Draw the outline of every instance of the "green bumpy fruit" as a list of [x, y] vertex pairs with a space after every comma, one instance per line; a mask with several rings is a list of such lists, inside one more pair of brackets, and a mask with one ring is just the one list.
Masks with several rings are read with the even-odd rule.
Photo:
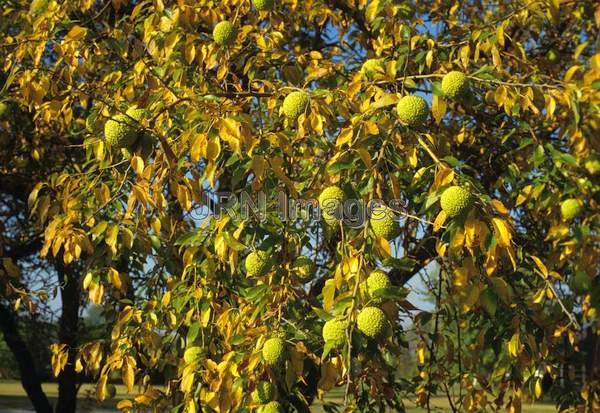
[[582, 206], [580, 201], [576, 199], [572, 198], [566, 200], [562, 202], [560, 208], [562, 216], [564, 220], [570, 220], [578, 216], [582, 211]]
[[313, 260], [305, 256], [298, 256], [292, 265], [293, 270], [295, 271], [296, 275], [300, 280], [304, 281], [308, 281], [312, 279], [314, 275], [315, 266]]
[[366, 281], [367, 292], [369, 296], [374, 303], [381, 304], [385, 299], [381, 297], [375, 297], [375, 292], [378, 290], [388, 288], [392, 285], [390, 280], [387, 274], [380, 270], [376, 270], [371, 272]]
[[370, 224], [372, 229], [376, 236], [389, 240], [395, 238], [399, 230], [399, 223], [395, 219], [395, 214], [390, 208], [384, 205], [379, 205], [371, 210]]
[[471, 193], [468, 189], [458, 186], [451, 186], [442, 193], [440, 201], [441, 207], [448, 217], [452, 218], [460, 216], [469, 211], [473, 202], [473, 198]]
[[324, 220], [331, 225], [339, 221], [342, 217], [343, 207], [343, 203], [345, 199], [345, 195], [342, 189], [336, 186], [332, 186], [324, 189], [319, 197], [319, 204]]
[[40, 13], [46, 8], [48, 4], [48, 0], [32, 0], [31, 4], [30, 5], [29, 13], [34, 16]]
[[414, 95], [409, 95], [401, 98], [397, 105], [397, 114], [401, 122], [411, 127], [419, 126], [425, 123], [428, 117], [429, 109], [427, 102], [422, 97]]
[[273, 399], [274, 391], [274, 386], [270, 382], [264, 381], [260, 381], [256, 386], [255, 390], [251, 394], [252, 400], [257, 403], [267, 403]]
[[600, 159], [590, 159], [585, 162], [584, 166], [586, 170], [587, 170], [589, 174], [594, 175], [600, 172]]
[[142, 120], [146, 113], [145, 109], [140, 109], [136, 107], [132, 107], [126, 111], [126, 114], [120, 114], [107, 121], [105, 125], [105, 140], [108, 145], [116, 149], [125, 148], [130, 148], [135, 142], [138, 136], [139, 126], [138, 122]]
[[357, 315], [357, 324], [358, 330], [368, 337], [372, 338], [376, 338], [380, 336], [385, 332], [387, 319], [383, 311], [376, 307], [366, 307]]
[[384, 59], [381, 58], [377, 59], [369, 59], [364, 62], [361, 68], [361, 73], [368, 77], [373, 77], [375, 74], [384, 72]]
[[278, 337], [274, 337], [266, 340], [263, 346], [262, 353], [263, 359], [267, 365], [271, 366], [275, 366], [280, 364], [284, 361], [285, 357], [285, 342], [282, 338]]
[[7, 112], [8, 106], [6, 102], [0, 102], [0, 117], [1, 119], [6, 112]]
[[214, 27], [213, 32], [213, 39], [218, 45], [223, 46], [227, 46], [232, 44], [236, 40], [237, 36], [237, 30], [235, 26], [229, 21], [225, 20], [220, 22]]
[[270, 264], [269, 254], [265, 251], [258, 250], [252, 252], [246, 257], [245, 262], [245, 266], [246, 272], [248, 277], [262, 276], [268, 271]]
[[271, 11], [274, 7], [274, 0], [253, 0], [253, 4], [258, 11]]
[[294, 91], [287, 95], [283, 102], [282, 108], [284, 114], [288, 119], [292, 120], [296, 120], [301, 114], [305, 113], [309, 103], [309, 96], [306, 92], [302, 91]]
[[333, 347], [338, 348], [343, 346], [346, 340], [346, 329], [348, 325], [348, 321], [340, 317], [337, 317], [327, 321], [323, 326], [322, 333], [323, 340], [327, 343], [331, 343]]
[[157, 142], [157, 138], [153, 135], [149, 133], [144, 133], [140, 139], [138, 150], [142, 159], [146, 160], [151, 156], [154, 150], [155, 146]]
[[283, 409], [280, 403], [275, 401], [271, 401], [273, 402], [270, 402], [265, 405], [260, 409], [261, 413], [283, 413]]
[[585, 294], [590, 289], [591, 285], [591, 280], [587, 273], [582, 271], [578, 271], [574, 276], [570, 284], [571, 288], [575, 293], [580, 294]]
[[465, 74], [459, 71], [451, 71], [444, 76], [441, 83], [441, 88], [443, 93], [445, 97], [454, 98], [464, 96], [468, 90], [469, 86], [468, 81]]

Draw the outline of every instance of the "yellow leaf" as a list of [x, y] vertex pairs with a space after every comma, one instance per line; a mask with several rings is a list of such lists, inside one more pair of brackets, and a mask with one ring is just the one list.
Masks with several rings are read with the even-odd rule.
[[110, 199], [110, 190], [108, 186], [106, 184], [102, 183], [98, 191], [98, 199], [102, 204], [106, 204]]
[[57, 377], [64, 368], [66, 364], [68, 357], [67, 346], [64, 344], [52, 344], [50, 347], [52, 354], [51, 363], [54, 376]]
[[384, 94], [379, 98], [371, 105], [367, 108], [370, 110], [374, 110], [382, 108], [388, 106], [393, 105], [397, 103], [399, 99], [398, 95], [394, 94]]
[[144, 167], [144, 163], [143, 159], [139, 156], [136, 155], [131, 158], [131, 166], [135, 172], [139, 175], [143, 174]]
[[496, 46], [493, 46], [491, 50], [492, 56], [492, 60], [493, 64], [496, 68], [501, 69], [502, 67], [502, 63], [499, 51]]
[[520, 351], [521, 344], [520, 339], [519, 333], [515, 333], [512, 337], [508, 344], [508, 348], [509, 354], [513, 356], [513, 357], [517, 357]]
[[536, 256], [532, 255], [531, 257], [532, 259], [535, 263], [542, 274], [544, 278], [547, 278], [549, 274], [549, 272], [547, 268], [543, 262]]
[[201, 315], [200, 320], [202, 327], [206, 327], [209, 325], [211, 314], [211, 309], [209, 306], [201, 311]]
[[551, 96], [547, 94], [545, 96], [546, 119], [552, 119], [556, 108], [556, 103], [555, 99]]
[[206, 158], [213, 161], [217, 160], [220, 154], [221, 150], [220, 140], [218, 137], [214, 137], [210, 139], [209, 139], [206, 146]]
[[190, 155], [192, 162], [197, 162], [201, 157], [206, 155], [207, 138], [206, 134], [199, 134], [194, 137], [190, 149]]
[[186, 404], [186, 408], [185, 413], [195, 413], [197, 412], [196, 408], [196, 404], [194, 400], [195, 399], [189, 399]]
[[436, 176], [435, 180], [434, 187], [437, 188], [443, 187], [449, 185], [453, 182], [455, 174], [453, 170], [449, 168], [443, 167], [441, 168], [440, 168]]
[[445, 100], [441, 98], [436, 95], [434, 95], [432, 99], [432, 113], [435, 120], [438, 125], [441, 121], [446, 111], [447, 105]]
[[535, 396], [538, 400], [541, 397], [542, 393], [542, 389], [541, 380], [538, 378], [535, 383]]
[[497, 105], [501, 106], [506, 100], [508, 96], [508, 92], [505, 86], [501, 85], [496, 89], [496, 90], [494, 94], [494, 98]]
[[191, 390], [194, 383], [195, 375], [195, 371], [198, 367], [196, 363], [192, 363], [184, 368], [180, 385], [180, 388], [183, 393], [189, 393]]
[[84, 38], [88, 30], [80, 26], [74, 26], [70, 30], [65, 37], [69, 40], [74, 41], [80, 40]]
[[191, 64], [195, 57], [196, 53], [195, 46], [194, 42], [189, 41], [186, 45], [185, 49], [185, 53], [186, 63]]
[[470, 47], [467, 43], [467, 45], [463, 46], [460, 51], [459, 53], [461, 62], [463, 67], [466, 69], [468, 68], [469, 62], [470, 51]]
[[501, 21], [501, 24], [498, 25], [496, 29], [496, 37], [498, 45], [499, 45], [502, 47], [504, 47], [505, 43], [504, 38], [504, 27]]
[[480, 240], [479, 238], [482, 234], [480, 229], [481, 225], [480, 221], [470, 216], [466, 221], [464, 225], [465, 235], [465, 241], [468, 248], [472, 248], [476, 247]]
[[533, 301], [533, 303], [539, 304], [543, 299], [546, 294], [545, 289], [546, 288], [542, 288], [535, 294], [532, 301]]
[[252, 158], [252, 168], [255, 175], [259, 181], [263, 177], [265, 169], [265, 161], [264, 156], [260, 155], [254, 155]]
[[119, 232], [119, 228], [117, 224], [114, 224], [107, 230], [105, 238], [105, 242], [109, 247], [114, 255], [117, 251], [116, 247], [118, 232]]
[[434, 221], [433, 230], [434, 233], [438, 231], [442, 228], [444, 223], [447, 218], [447, 215], [445, 211], [441, 210]]
[[516, 201], [515, 206], [518, 206], [524, 203], [529, 197], [532, 191], [533, 187], [532, 185], [526, 185], [522, 190], [518, 196]]
[[325, 283], [322, 291], [323, 297], [323, 307], [325, 311], [330, 311], [333, 307], [334, 298], [335, 290], [334, 279], [328, 279]]
[[499, 213], [504, 215], [508, 215], [509, 211], [508, 210], [501, 201], [496, 199], [492, 199], [491, 201], [492, 205]]
[[379, 134], [379, 128], [375, 122], [371, 121], [365, 121], [363, 124], [363, 128], [366, 134], [375, 135]]
[[451, 252], [453, 252], [458, 253], [462, 248], [464, 244], [465, 239], [463, 231], [457, 231], [452, 238], [449, 245]]
[[89, 295], [90, 301], [94, 304], [99, 305], [102, 303], [102, 299], [104, 294], [104, 288], [102, 284], [92, 283], [91, 283], [89, 291]]
[[564, 82], [569, 82], [577, 71], [580, 69], [580, 66], [576, 65], [571, 67], [566, 71], [564, 78]]
[[379, 253], [383, 258], [387, 258], [391, 257], [391, 247], [389, 243], [386, 239], [381, 237], [377, 237], [375, 240], [375, 244], [376, 248]]
[[510, 245], [505, 247], [505, 250], [510, 260], [514, 271], [516, 271], [517, 267], [517, 263], [515, 254], [511, 246]]
[[182, 208], [186, 211], [191, 209], [192, 202], [191, 197], [190, 191], [189, 190], [185, 185], [179, 184], [177, 186], [177, 198]]
[[366, 149], [362, 148], [357, 148], [356, 150], [361, 158], [367, 169], [371, 169], [372, 167], [371, 157], [369, 153]]
[[367, 7], [366, 11], [365, 12], [365, 18], [368, 23], [370, 23], [375, 19], [379, 5], [379, 0], [374, 0], [370, 2], [370, 3]]
[[509, 247], [511, 242], [512, 236], [508, 224], [503, 220], [499, 218], [495, 217], [491, 219], [497, 239], [500, 246], [505, 247]]
[[342, 265], [342, 273], [346, 281], [356, 276], [358, 273], [360, 262], [359, 258], [356, 256], [351, 256], [353, 257], [348, 257], [343, 260]]
[[424, 364], [425, 362], [425, 350], [424, 345], [421, 345], [421, 344], [417, 346], [417, 362], [420, 364]]
[[426, 55], [426, 64], [428, 68], [431, 68], [431, 66], [433, 58], [433, 50], [429, 50]]
[[116, 269], [110, 267], [109, 272], [109, 278], [111, 282], [116, 288], [120, 290], [123, 286], [119, 273]]
[[436, 243], [436, 250], [437, 254], [441, 257], [444, 257], [447, 248], [447, 244], [438, 239]]
[[418, 157], [417, 156], [417, 151], [416, 147], [413, 147], [409, 152], [409, 162], [411, 166], [413, 168], [417, 166]]
[[122, 232], [121, 235], [123, 239], [123, 245], [129, 249], [131, 249], [133, 245], [134, 237], [132, 231], [127, 228], [122, 228]]
[[96, 397], [98, 401], [102, 401], [105, 400], [106, 396], [106, 386], [108, 378], [109, 377], [105, 374], [101, 375], [97, 383], [96, 388]]
[[351, 142], [353, 135], [353, 129], [351, 128], [345, 128], [347, 129], [342, 129], [336, 141], [336, 147], [340, 147]]
[[129, 409], [133, 408], [133, 404], [131, 400], [124, 399], [120, 401], [119, 401], [116, 406], [117, 408], [122, 410]]
[[133, 391], [135, 370], [136, 364], [134, 357], [128, 356], [124, 360], [122, 371], [122, 379], [127, 388], [128, 393], [131, 393]]

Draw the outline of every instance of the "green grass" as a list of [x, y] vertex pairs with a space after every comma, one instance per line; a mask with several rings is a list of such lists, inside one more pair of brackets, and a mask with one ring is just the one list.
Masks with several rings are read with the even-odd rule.
[[[81, 386], [79, 393], [79, 406], [78, 411], [85, 412], [101, 410], [116, 411], [116, 406], [117, 401], [128, 396], [124, 385], [116, 385], [117, 393], [115, 399], [99, 404], [95, 399], [95, 388], [94, 384], [85, 384]], [[31, 405], [20, 383], [15, 381], [0, 381], [0, 409], [4, 408], [23, 409], [31, 409]], [[553, 405], [542, 403], [531, 404], [529, 403], [524, 403], [522, 411], [525, 413], [553, 413], [557, 411]], [[431, 400], [432, 411], [439, 413], [444, 413], [452, 411], [449, 407], [447, 399], [442, 397], [433, 397]], [[44, 383], [43, 388], [52, 403], [56, 402], [58, 394], [57, 384], [53, 383]], [[342, 402], [342, 390], [334, 390], [325, 397], [325, 402]], [[417, 413], [426, 412], [426, 409], [415, 407], [413, 402], [406, 400], [407, 411], [411, 413]], [[322, 408], [318, 404], [311, 409], [315, 412], [323, 412]]]
[[[78, 411], [85, 412], [96, 410], [109, 410], [116, 411], [116, 404], [119, 399], [126, 397], [126, 388], [122, 385], [116, 385], [117, 393], [116, 400], [112, 400], [102, 403], [98, 403], [95, 398], [95, 384], [83, 384], [80, 389], [78, 395]], [[0, 409], [4, 408], [17, 409], [33, 409], [20, 382], [16, 381], [0, 381]], [[58, 396], [58, 387], [56, 383], [45, 383], [41, 386], [52, 404], [56, 403]]]

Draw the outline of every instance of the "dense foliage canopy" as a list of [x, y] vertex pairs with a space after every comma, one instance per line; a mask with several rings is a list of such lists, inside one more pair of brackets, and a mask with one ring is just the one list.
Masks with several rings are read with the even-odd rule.
[[[384, 406], [402, 410], [407, 399], [429, 408], [432, 395], [446, 395], [453, 411], [519, 410], [526, 398], [539, 398], [545, 391], [563, 408], [577, 405], [600, 410], [600, 300], [598, 212], [600, 125], [600, 5], [592, 0], [457, 1], [333, 0], [229, 0], [215, 1], [181, 0], [6, 0], [0, 16], [2, 174], [33, 176], [37, 183], [28, 196], [29, 219], [44, 235], [40, 256], [83, 271], [66, 282], [80, 286], [88, 302], [102, 306], [111, 329], [101, 338], [74, 346], [57, 342], [53, 347], [53, 369], [57, 376], [68, 366], [97, 380], [97, 399], [110, 397], [108, 379], [117, 374], [131, 393], [118, 407], [128, 412], [152, 407], [160, 411], [248, 411], [264, 404], [263, 411], [305, 411], [335, 387], [342, 387], [347, 411], [383, 411]], [[0, 292], [16, 309], [46, 296], [20, 279], [17, 265], [6, 257], [0, 275]], [[412, 278], [422, 277], [435, 305], [430, 312], [408, 297]], [[418, 371], [406, 371], [399, 356], [415, 352]], [[583, 381], [567, 379], [568, 367], [586, 368]], [[370, 216], [374, 200], [386, 203]], [[597, 343], [584, 352], [584, 339]]]

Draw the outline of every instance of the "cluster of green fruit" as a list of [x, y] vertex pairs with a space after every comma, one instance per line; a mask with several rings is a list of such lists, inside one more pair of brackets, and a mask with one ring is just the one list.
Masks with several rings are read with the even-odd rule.
[[279, 413], [284, 411], [281, 405], [278, 401], [274, 400], [275, 394], [275, 386], [271, 383], [267, 381], [261, 381], [257, 383], [255, 388], [251, 395], [253, 402], [260, 404], [258, 411], [261, 413]]
[[[441, 207], [449, 218], [453, 218], [463, 216], [470, 210], [474, 202], [474, 197], [471, 192], [467, 187], [454, 185], [447, 188], [442, 194], [440, 200]], [[398, 234], [400, 228], [397, 218], [397, 212], [387, 206], [383, 205], [377, 205], [371, 210], [369, 222], [371, 229], [376, 236], [389, 240], [395, 238]], [[344, 192], [339, 186], [331, 186], [324, 189], [319, 197], [319, 204], [324, 221], [329, 225], [335, 225], [342, 219], [343, 203], [347, 200]]]
[[6, 113], [8, 109], [8, 105], [6, 102], [2, 101], [0, 101], [0, 119], [2, 118], [5, 113]]
[[[278, 369], [283, 365], [287, 357], [286, 345], [283, 334], [276, 334], [275, 336], [266, 340], [263, 345], [261, 353], [264, 363], [271, 368]], [[256, 403], [262, 404], [259, 411], [263, 413], [276, 413], [283, 412], [283, 408], [279, 402], [275, 400], [276, 387], [271, 383], [266, 381], [261, 381], [257, 383], [255, 390], [251, 394], [252, 400]]]
[[[267, 251], [261, 250], [256, 250], [248, 254], [244, 262], [246, 273], [248, 277], [259, 277], [269, 273], [272, 268], [272, 262], [271, 257]], [[293, 262], [290, 269], [301, 282], [305, 283], [310, 281], [314, 277], [315, 271], [315, 264], [308, 256], [300, 255]]]
[[[425, 123], [429, 114], [429, 108], [427, 103], [423, 97], [415, 95], [408, 95], [401, 98], [396, 107], [398, 117], [402, 123], [410, 127], [418, 127]], [[469, 92], [469, 83], [466, 75], [459, 71], [451, 71], [442, 77], [441, 88], [442, 92], [445, 97], [452, 99], [464, 97]], [[384, 66], [385, 62], [384, 59], [368, 59], [363, 65], [361, 69], [361, 73], [368, 78], [373, 78], [376, 74], [385, 72]]]
[[[343, 190], [337, 186], [331, 186], [324, 189], [321, 193], [318, 199], [323, 219], [326, 224], [333, 226], [342, 220], [343, 216], [343, 205], [346, 200], [346, 196]], [[396, 212], [385, 205], [377, 205], [372, 208], [370, 216], [370, 226], [376, 236], [384, 238], [388, 240], [395, 238], [398, 234], [400, 228], [396, 216]]]
[[[385, 303], [385, 299], [381, 296], [380, 292], [392, 286], [391, 281], [386, 273], [380, 270], [374, 270], [359, 287], [367, 305], [361, 309], [356, 319], [356, 326], [359, 332], [370, 339], [376, 339], [384, 336], [390, 324], [387, 317], [382, 309], [377, 306]], [[325, 322], [323, 326], [322, 333], [323, 340], [334, 348], [341, 348], [348, 340], [347, 333], [349, 325], [349, 320], [342, 316], [337, 316]]]
[[[401, 98], [396, 107], [398, 117], [402, 123], [410, 127], [418, 127], [424, 124], [427, 120], [429, 113], [429, 106], [423, 97], [415, 95], [408, 95]], [[452, 99], [461, 97], [466, 95], [469, 89], [469, 83], [465, 74], [458, 71], [452, 71], [443, 76], [441, 85], [441, 89], [444, 96]]]
[[144, 159], [149, 157], [153, 150], [156, 143], [156, 139], [152, 134], [142, 131], [140, 125], [141, 121], [148, 116], [147, 110], [132, 106], [123, 114], [119, 114], [108, 120], [105, 124], [104, 131], [105, 141], [108, 146], [115, 149], [120, 150], [125, 157], [130, 157], [133, 151], [138, 151]]
[[[227, 20], [224, 20], [215, 25], [213, 29], [213, 41], [220, 46], [228, 46], [234, 43], [237, 37], [238, 31], [234, 24]], [[253, 0], [253, 4], [258, 11], [272, 11], [275, 4], [274, 0]]]
[[580, 200], [574, 198], [570, 198], [565, 200], [561, 203], [560, 208], [562, 218], [566, 221], [572, 220], [581, 214], [582, 210], [582, 204]]

